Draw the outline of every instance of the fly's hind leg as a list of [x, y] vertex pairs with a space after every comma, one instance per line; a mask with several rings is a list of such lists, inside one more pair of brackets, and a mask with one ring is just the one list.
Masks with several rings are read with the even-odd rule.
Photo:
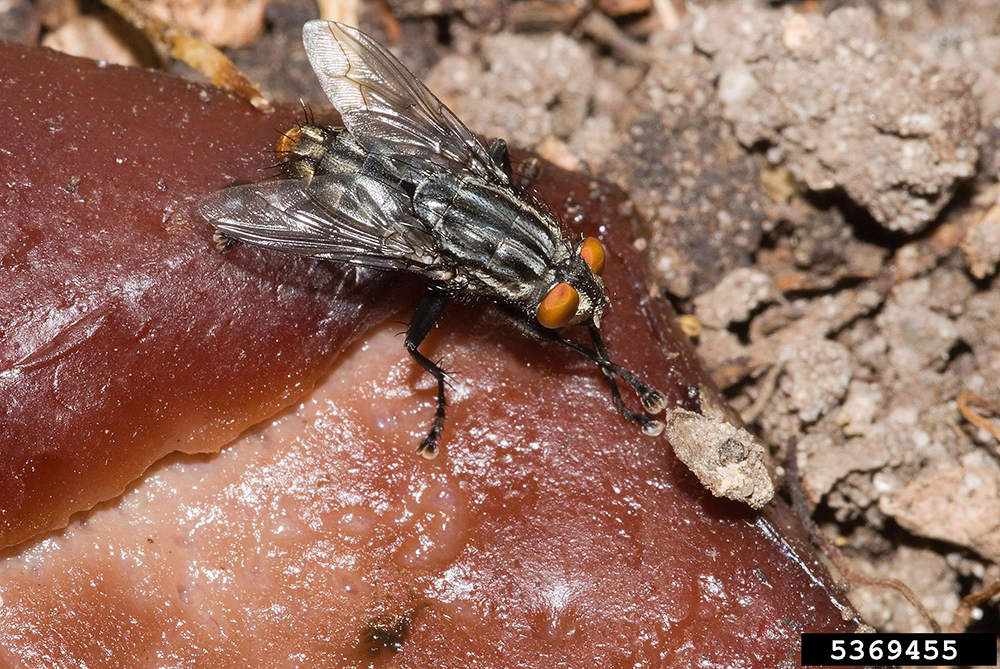
[[442, 294], [429, 289], [424, 295], [408, 327], [405, 342], [405, 347], [415, 361], [437, 380], [437, 406], [433, 425], [417, 449], [420, 454], [429, 459], [434, 458], [437, 453], [437, 440], [444, 426], [446, 400], [445, 395], [445, 370], [419, 352], [418, 348], [444, 310], [447, 305], [447, 298]]

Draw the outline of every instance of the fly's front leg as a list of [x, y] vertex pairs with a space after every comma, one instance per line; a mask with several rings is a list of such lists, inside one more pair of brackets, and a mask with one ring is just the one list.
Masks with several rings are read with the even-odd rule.
[[623, 416], [630, 421], [638, 423], [644, 433], [650, 436], [658, 436], [664, 429], [663, 423], [645, 414], [633, 411], [626, 406], [622, 397], [615, 378], [615, 374], [606, 367], [598, 363], [600, 369], [605, 380], [610, 388], [614, 405]]
[[415, 361], [437, 380], [437, 407], [432, 427], [418, 448], [418, 452], [428, 459], [434, 458], [437, 453], [437, 439], [443, 428], [446, 402], [445, 395], [445, 373], [443, 369], [419, 352], [418, 348], [446, 307], [448, 302], [446, 296], [429, 289], [424, 295], [408, 327], [405, 342], [405, 347]]
[[663, 432], [664, 424], [648, 415], [633, 411], [625, 405], [615, 378], [616, 375], [629, 383], [641, 397], [645, 409], [651, 413], [658, 413], [666, 407], [666, 400], [662, 393], [641, 382], [635, 375], [609, 360], [599, 332], [595, 327], [591, 326], [591, 335], [598, 350], [593, 351], [582, 345], [510, 312], [504, 312], [508, 319], [525, 334], [538, 339], [556, 342], [566, 346], [597, 365], [600, 369], [611, 390], [614, 405], [626, 419], [639, 424], [644, 433], [650, 436], [656, 436]]
[[[611, 362], [608, 355], [599, 331], [594, 325], [589, 325], [588, 329], [597, 353], [607, 362], [611, 372], [617, 375], [630, 384], [640, 398], [645, 410], [654, 415], [658, 414], [666, 408], [666, 398], [661, 392], [649, 386], [636, 377], [632, 372]], [[602, 365], [602, 370], [606, 369]]]
[[[657, 437], [664, 429], [664, 423], [643, 413], [633, 411], [626, 406], [622, 398], [615, 376], [619, 376], [632, 385], [642, 399], [644, 408], [648, 410], [650, 405], [657, 406], [662, 411], [666, 403], [665, 396], [638, 380], [635, 375], [610, 361], [599, 332], [595, 326], [588, 326], [597, 354], [567, 339], [562, 342], [592, 360], [598, 365], [611, 391], [614, 404], [621, 414], [627, 419], [639, 424], [644, 434]], [[642, 390], [636, 387], [638, 383]], [[650, 404], [647, 406], [647, 397]]]

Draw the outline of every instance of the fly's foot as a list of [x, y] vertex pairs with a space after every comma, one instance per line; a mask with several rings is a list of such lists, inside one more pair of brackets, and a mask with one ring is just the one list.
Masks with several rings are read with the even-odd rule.
[[432, 427], [421, 443], [417, 450], [425, 459], [432, 459], [436, 457], [438, 452], [437, 442], [438, 438], [444, 427], [445, 411], [446, 404], [444, 394], [444, 378], [442, 369], [442, 375], [438, 381], [439, 389], [437, 409]]
[[642, 404], [646, 412], [652, 415], [657, 415], [665, 410], [667, 403], [666, 397], [659, 391], [655, 389], [647, 387], [640, 395]]
[[218, 230], [214, 230], [212, 238], [213, 245], [217, 251], [221, 253], [226, 251], [235, 246], [236, 242], [233, 238], [228, 237]]
[[[616, 404], [623, 417], [639, 425], [643, 433], [648, 436], [655, 437], [663, 433], [665, 426], [663, 422], [655, 419], [648, 415], [628, 409], [621, 400], [620, 394], [613, 392]], [[617, 390], [617, 386], [612, 387]]]
[[443, 429], [444, 421], [444, 403], [438, 405], [438, 410], [432, 427], [421, 443], [416, 451], [426, 459], [434, 459], [438, 453], [437, 441], [440, 434]]
[[438, 448], [436, 444], [436, 434], [428, 434], [417, 449], [418, 453], [428, 460], [433, 459], [438, 455]]
[[661, 421], [648, 418], [642, 422], [641, 429], [646, 436], [655, 437], [660, 436], [663, 432], [665, 428], [665, 424]]

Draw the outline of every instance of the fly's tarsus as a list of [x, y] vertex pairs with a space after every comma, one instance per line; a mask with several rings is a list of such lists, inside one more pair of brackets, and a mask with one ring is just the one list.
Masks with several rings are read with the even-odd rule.
[[639, 396], [645, 411], [654, 416], [666, 407], [666, 399], [664, 395], [638, 379], [633, 373], [610, 361], [605, 345], [599, 331], [596, 326], [590, 325], [588, 329], [597, 354], [592, 359], [601, 369], [604, 377], [611, 389], [613, 400], [620, 413], [626, 418], [639, 424], [644, 434], [651, 437], [659, 436], [665, 428], [664, 424], [648, 415], [630, 410], [625, 405], [620, 393], [615, 376], [619, 377], [628, 383]]
[[219, 230], [213, 230], [212, 241], [213, 245], [218, 252], [222, 253], [227, 251], [231, 248], [236, 245], [236, 240], [233, 239], [227, 236]]
[[645, 411], [653, 415], [661, 413], [666, 407], [667, 401], [665, 396], [659, 391], [649, 386], [636, 377], [632, 372], [616, 364], [611, 362], [598, 329], [594, 326], [589, 326], [589, 332], [598, 354], [602, 357], [610, 370], [629, 384], [639, 396]]
[[651, 424], [660, 422], [651, 418], [645, 414], [633, 411], [626, 406], [623, 399], [614, 374], [606, 366], [600, 366], [603, 376], [611, 391], [613, 402], [620, 413], [627, 419], [640, 425], [644, 433], [651, 436], [655, 436], [648, 427]]
[[[613, 404], [622, 416], [632, 422], [637, 423], [647, 436], [658, 436], [664, 430], [664, 424], [647, 413], [655, 415], [665, 410], [667, 402], [665, 396], [659, 391], [638, 379], [632, 372], [610, 361], [608, 354], [599, 330], [593, 324], [587, 327], [594, 345], [595, 351], [575, 341], [562, 336], [553, 331], [508, 313], [508, 317], [522, 332], [540, 339], [562, 344], [598, 366], [611, 391]], [[641, 400], [646, 413], [630, 410], [623, 399], [615, 377], [620, 378], [631, 386]]]

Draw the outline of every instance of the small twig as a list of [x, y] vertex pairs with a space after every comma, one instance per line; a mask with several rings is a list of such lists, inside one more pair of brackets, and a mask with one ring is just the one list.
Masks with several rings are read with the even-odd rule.
[[649, 48], [631, 38], [622, 31], [612, 19], [597, 11], [590, 11], [577, 25], [577, 30], [610, 49], [621, 59], [632, 64], [648, 66], [653, 60], [653, 55]]
[[893, 589], [907, 599], [926, 621], [933, 633], [941, 633], [941, 626], [930, 612], [926, 609], [912, 590], [905, 584], [895, 579], [885, 579], [863, 575], [850, 567], [840, 550], [827, 539], [812, 517], [805, 492], [802, 487], [797, 464], [797, 443], [793, 441], [789, 446], [785, 464], [786, 468], [785, 483], [790, 496], [793, 509], [805, 525], [809, 536], [813, 543], [828, 556], [836, 568], [851, 585], [865, 585]]
[[955, 613], [953, 620], [948, 629], [949, 632], [956, 633], [960, 633], [965, 631], [972, 617], [974, 611], [982, 605], [994, 597], [1000, 594], [1000, 580], [997, 580], [986, 587], [976, 592], [971, 593], [963, 598]]
[[989, 420], [976, 412], [972, 407], [976, 407], [989, 412], [995, 416], [1000, 417], [1000, 404], [972, 393], [961, 393], [956, 398], [956, 402], [960, 411], [965, 419], [975, 426], [986, 431], [1000, 443], [1000, 429]]
[[769, 403], [775, 392], [778, 378], [783, 370], [783, 364], [777, 362], [770, 369], [762, 381], [758, 396], [751, 406], [747, 410], [741, 414], [741, 418], [745, 425], [751, 425], [760, 415]]
[[151, 14], [137, 0], [101, 0], [110, 8], [121, 16], [130, 24], [145, 34], [151, 41], [164, 47], [172, 57], [182, 61], [209, 77], [213, 84], [233, 92], [242, 97], [260, 111], [271, 111], [271, 105], [256, 86], [218, 49], [194, 37], [175, 24], [163, 20]]

